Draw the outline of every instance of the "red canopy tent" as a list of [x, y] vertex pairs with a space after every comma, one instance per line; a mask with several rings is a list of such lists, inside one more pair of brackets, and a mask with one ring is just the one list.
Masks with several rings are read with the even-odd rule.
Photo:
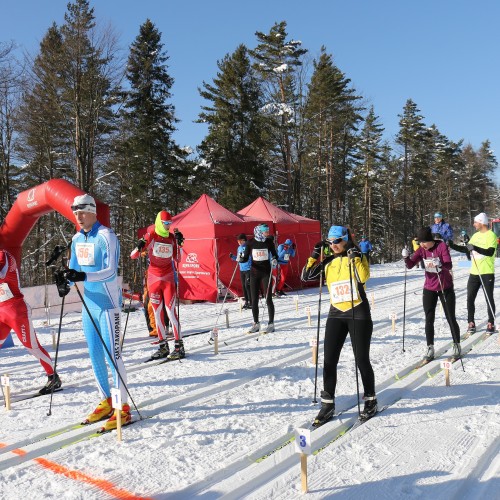
[[196, 300], [217, 301], [219, 284], [228, 287], [231, 282], [230, 291], [242, 296], [242, 290], [239, 271], [236, 267], [237, 263], [229, 258], [229, 252], [236, 253], [238, 234], [244, 233], [248, 236], [253, 235], [253, 228], [259, 222], [252, 219], [245, 221], [239, 216], [220, 205], [215, 200], [204, 194], [190, 207], [173, 218], [173, 226], [179, 229], [183, 233], [185, 240], [179, 263], [180, 287], [180, 296], [184, 299]]
[[249, 205], [237, 212], [245, 221], [249, 219], [263, 221], [273, 221], [270, 226], [271, 232], [275, 234], [275, 239], [276, 247], [287, 239], [291, 239], [296, 245], [296, 257], [291, 259], [290, 264], [291, 268], [287, 278], [287, 285], [293, 288], [300, 288], [302, 285], [300, 279], [300, 274], [302, 269], [311, 253], [314, 246], [317, 241], [321, 240], [321, 235], [320, 222], [316, 220], [308, 218], [288, 212], [274, 205], [264, 198], [260, 197]]

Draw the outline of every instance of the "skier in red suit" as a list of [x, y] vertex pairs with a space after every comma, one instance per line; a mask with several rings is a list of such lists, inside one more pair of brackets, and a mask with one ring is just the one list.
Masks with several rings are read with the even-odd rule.
[[61, 387], [61, 380], [53, 368], [51, 357], [39, 342], [31, 320], [31, 309], [24, 299], [24, 296], [21, 291], [18, 271], [16, 262], [13, 256], [5, 250], [0, 249], [0, 348], [3, 344], [11, 330], [15, 331], [20, 341], [28, 350], [34, 356], [39, 360], [48, 377], [47, 383], [38, 393], [43, 394], [50, 394], [53, 386], [55, 391]]
[[[182, 233], [174, 229], [174, 233], [169, 232], [173, 217], [166, 211], [162, 211], [157, 214], [155, 223], [147, 228], [146, 232], [130, 255], [131, 259], [138, 259], [143, 248], [148, 252], [149, 264], [147, 275], [147, 285], [150, 296], [150, 301], [153, 306], [159, 342], [159, 350], [152, 355], [151, 360], [157, 360], [162, 358], [175, 359], [183, 358], [185, 353], [175, 306], [176, 302], [175, 263], [184, 241]], [[164, 307], [166, 311], [173, 330], [175, 341], [174, 351], [170, 353], [167, 337], [167, 332], [164, 314]]]

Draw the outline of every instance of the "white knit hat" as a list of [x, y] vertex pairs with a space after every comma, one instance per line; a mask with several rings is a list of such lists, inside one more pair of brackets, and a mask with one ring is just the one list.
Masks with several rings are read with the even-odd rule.
[[483, 212], [474, 217], [474, 222], [476, 222], [480, 223], [484, 225], [488, 225], [489, 221], [488, 216]]
[[88, 194], [83, 194], [85, 195], [80, 195], [75, 197], [71, 208], [73, 212], [82, 211], [96, 214], [96, 204], [94, 198]]

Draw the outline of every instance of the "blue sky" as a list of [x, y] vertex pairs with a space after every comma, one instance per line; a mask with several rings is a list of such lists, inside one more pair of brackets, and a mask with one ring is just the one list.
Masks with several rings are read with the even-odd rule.
[[[398, 118], [408, 97], [416, 102], [427, 124], [434, 124], [451, 140], [463, 139], [477, 148], [483, 140], [489, 139], [496, 156], [500, 161], [500, 140], [498, 128], [500, 81], [499, 55], [500, 41], [500, 2], [496, 0], [319, 0], [302, 1], [294, 0], [211, 0], [95, 0], [90, 2], [94, 8], [98, 23], [113, 25], [125, 54], [137, 35], [141, 24], [149, 17], [162, 33], [162, 40], [169, 56], [169, 72], [175, 80], [172, 100], [180, 121], [176, 138], [179, 144], [197, 146], [206, 132], [204, 125], [194, 124], [203, 103], [197, 90], [203, 80], [211, 82], [217, 71], [216, 63], [242, 43], [252, 49], [256, 44], [255, 31], [268, 32], [275, 22], [287, 21], [289, 38], [301, 40], [312, 58], [317, 57], [323, 44], [332, 55], [336, 64], [375, 110], [386, 130], [386, 137], [391, 141], [398, 130]], [[33, 53], [52, 22], [62, 24], [68, 0], [19, 0], [2, 5], [2, 25], [0, 41], [13, 40], [23, 49]]]

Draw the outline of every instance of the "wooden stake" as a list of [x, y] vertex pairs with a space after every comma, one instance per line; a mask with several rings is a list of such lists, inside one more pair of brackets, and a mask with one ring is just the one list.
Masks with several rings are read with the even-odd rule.
[[6, 410], [9, 411], [11, 410], [11, 404], [10, 387], [10, 383], [9, 376], [10, 375], [6, 374], [2, 377], [1, 383], [4, 388], [5, 404]]
[[226, 327], [228, 328], [230, 327], [229, 322], [229, 309], [225, 309], [224, 312], [225, 312], [226, 320]]
[[445, 382], [446, 386], [450, 386], [450, 371], [449, 369], [445, 369]]
[[310, 306], [307, 306], [306, 308], [306, 312], [308, 320], [308, 326], [312, 326], [311, 321], [311, 310]]
[[117, 441], [121, 442], [122, 440], [122, 431], [121, 414], [121, 410], [118, 408], [115, 409], [115, 414], [117, 425], [116, 431], [117, 433]]
[[299, 299], [297, 294], [295, 297], [295, 302], [296, 310], [298, 313], [299, 307]]
[[310, 344], [312, 348], [312, 363], [315, 367], [317, 365], [318, 355], [318, 351], [317, 340], [316, 338], [312, 338], [310, 342]]
[[51, 329], [52, 341], [54, 351], [55, 349], [56, 351], [56, 333], [55, 329]]
[[218, 328], [214, 328], [212, 332], [212, 337], [214, 341], [214, 354], [216, 354], [217, 355], [219, 351], [218, 346]]
[[302, 493], [307, 493], [308, 489], [307, 467], [307, 455], [303, 453], [302, 452], [300, 456], [301, 458], [301, 489]]

